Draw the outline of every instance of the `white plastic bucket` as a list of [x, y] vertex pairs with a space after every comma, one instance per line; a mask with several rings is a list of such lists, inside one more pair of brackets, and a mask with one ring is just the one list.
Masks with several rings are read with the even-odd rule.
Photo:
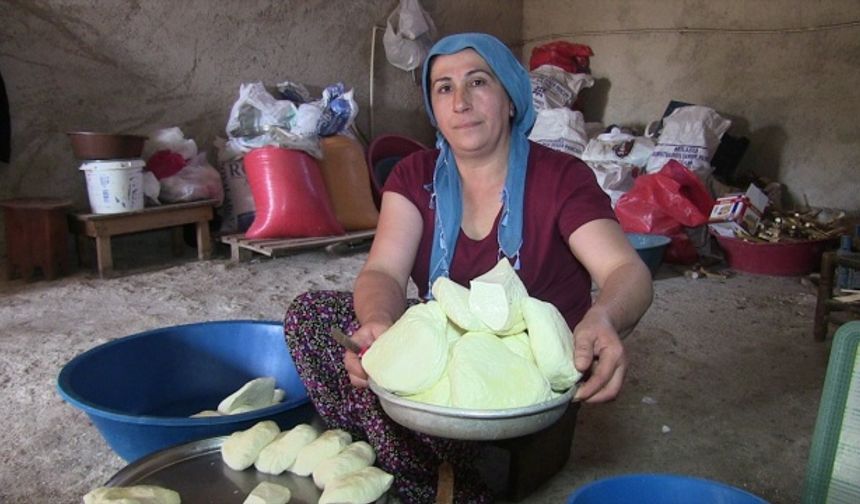
[[89, 161], [82, 164], [80, 170], [85, 172], [89, 201], [93, 213], [102, 214], [129, 212], [143, 209], [144, 205], [143, 182], [143, 168], [146, 163], [138, 158], [128, 160], [109, 160]]

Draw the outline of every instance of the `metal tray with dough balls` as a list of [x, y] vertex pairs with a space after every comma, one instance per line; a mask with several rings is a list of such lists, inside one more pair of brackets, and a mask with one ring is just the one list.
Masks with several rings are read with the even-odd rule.
[[[197, 441], [165, 449], [133, 462], [115, 474], [104, 486], [156, 485], [178, 492], [183, 503], [206, 504], [241, 504], [252, 490], [261, 482], [268, 481], [288, 487], [292, 495], [289, 504], [317, 504], [322, 492], [315, 485], [311, 477], [301, 477], [288, 472], [277, 475], [264, 474], [251, 467], [243, 471], [234, 471], [222, 461], [220, 449], [227, 436], [222, 436]], [[392, 504], [397, 501], [384, 495], [375, 504]]]

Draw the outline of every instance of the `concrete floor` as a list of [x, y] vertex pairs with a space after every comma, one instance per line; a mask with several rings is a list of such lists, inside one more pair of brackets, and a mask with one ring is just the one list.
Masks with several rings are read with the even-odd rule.
[[[665, 264], [657, 277], [655, 303], [627, 342], [632, 365], [622, 397], [610, 404], [583, 407], [579, 413], [570, 462], [556, 477], [523, 502], [562, 503], [575, 488], [596, 479], [616, 474], [649, 472], [676, 473], [713, 479], [748, 490], [774, 503], [798, 503], [830, 345], [812, 341], [815, 289], [804, 279], [755, 276], [740, 274], [726, 280], [689, 279]], [[225, 260], [191, 262], [103, 281], [85, 271], [51, 282], [0, 282], [0, 401], [6, 412], [0, 430], [0, 503], [78, 502], [83, 493], [101, 484], [125, 465], [111, 451], [84, 415], [61, 400], [53, 387], [60, 367], [78, 353], [113, 338], [152, 328], [194, 321], [243, 318], [279, 320], [288, 301], [306, 289], [348, 288], [365, 256], [361, 253], [337, 258], [317, 251], [274, 260], [267, 259], [234, 265]], [[124, 267], [119, 253], [117, 266]]]

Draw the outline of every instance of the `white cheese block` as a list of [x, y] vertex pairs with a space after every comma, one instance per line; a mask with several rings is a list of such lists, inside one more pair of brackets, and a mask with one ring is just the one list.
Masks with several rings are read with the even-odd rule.
[[257, 378], [248, 382], [235, 392], [222, 400], [218, 406], [218, 411], [225, 415], [236, 414], [236, 409], [241, 408], [243, 412], [270, 406], [273, 400], [275, 388], [275, 382], [274, 378], [268, 377]]
[[263, 481], [255, 487], [243, 502], [243, 504], [287, 504], [291, 497], [291, 493], [288, 487], [267, 481]]
[[530, 345], [536, 364], [550, 384], [553, 390], [560, 391], [565, 391], [575, 384], [580, 378], [582, 374], [574, 367], [574, 353], [572, 333], [564, 318], [554, 305], [534, 298], [526, 298], [521, 304], [523, 311], [523, 316], [526, 322]]
[[319, 436], [316, 429], [306, 424], [300, 424], [287, 431], [281, 433], [270, 443], [262, 449], [254, 464], [256, 469], [261, 472], [275, 475], [283, 473], [293, 464], [300, 450]]
[[502, 343], [510, 350], [514, 353], [533, 363], [535, 362], [531, 348], [528, 334], [525, 332], [520, 332], [518, 334], [507, 336], [501, 338]]
[[283, 389], [278, 388], [274, 388], [273, 395], [272, 399], [271, 404], [277, 404], [281, 402], [282, 402], [285, 397], [286, 393]]
[[402, 395], [416, 394], [428, 389], [436, 383], [444, 372], [448, 359], [447, 319], [438, 302], [432, 301], [426, 303], [412, 306], [387, 330], [372, 344], [362, 358], [362, 366], [375, 383], [389, 391]]
[[450, 379], [446, 370], [438, 382], [429, 389], [420, 393], [406, 396], [403, 397], [413, 401], [442, 406], [451, 407]]
[[224, 441], [221, 449], [222, 459], [232, 469], [240, 471], [252, 466], [263, 448], [276, 438], [280, 431], [275, 421], [268, 420], [259, 422], [247, 430], [234, 432]]
[[217, 411], [213, 410], [204, 410], [202, 411], [197, 413], [193, 415], [191, 415], [191, 418], [195, 418], [212, 417], [221, 416], [221, 413]]
[[465, 331], [489, 331], [489, 328], [469, 309], [469, 289], [453, 281], [446, 277], [438, 277], [434, 282], [431, 289], [434, 298], [440, 305], [449, 320]]
[[473, 409], [503, 409], [527, 406], [548, 400], [551, 396], [550, 386], [535, 364], [510, 351], [498, 336], [488, 333], [473, 332], [463, 335], [454, 346], [448, 371], [451, 394], [451, 405], [456, 408]]
[[326, 460], [320, 463], [313, 472], [313, 478], [314, 482], [318, 488], [323, 489], [331, 481], [339, 477], [353, 472], [373, 464], [376, 458], [374, 450], [367, 442], [361, 441], [355, 441], [334, 457]]
[[472, 313], [495, 333], [522, 332], [517, 326], [522, 324], [522, 315], [520, 305], [521, 300], [528, 297], [527, 290], [507, 259], [503, 257], [494, 268], [470, 282], [469, 297], [469, 307]]
[[369, 504], [380, 498], [390, 487], [393, 481], [393, 476], [374, 466], [369, 466], [333, 480], [327, 484], [319, 500], [319, 504]]
[[287, 470], [299, 476], [310, 476], [314, 471], [318, 465], [324, 461], [337, 455], [352, 442], [352, 438], [350, 434], [340, 429], [332, 429], [326, 431], [319, 436], [300, 450], [297, 455], [295, 461]]
[[181, 504], [180, 494], [172, 490], [152, 485], [135, 485], [137, 486], [119, 487], [102, 487], [96, 488], [86, 494], [83, 498], [84, 504]]

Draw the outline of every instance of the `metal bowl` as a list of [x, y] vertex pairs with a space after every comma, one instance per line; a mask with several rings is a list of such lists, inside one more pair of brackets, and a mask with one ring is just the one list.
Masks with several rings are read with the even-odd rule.
[[485, 441], [515, 438], [536, 432], [548, 427], [558, 420], [566, 412], [575, 391], [575, 386], [554, 399], [533, 405], [517, 408], [486, 410], [464, 409], [439, 406], [413, 401], [389, 392], [370, 380], [370, 389], [378, 396], [383, 409], [389, 417], [397, 423], [412, 430], [439, 437], [463, 440]]
[[75, 157], [80, 160], [136, 159], [141, 157], [144, 145], [148, 137], [139, 135], [107, 133], [84, 131], [67, 132]]

